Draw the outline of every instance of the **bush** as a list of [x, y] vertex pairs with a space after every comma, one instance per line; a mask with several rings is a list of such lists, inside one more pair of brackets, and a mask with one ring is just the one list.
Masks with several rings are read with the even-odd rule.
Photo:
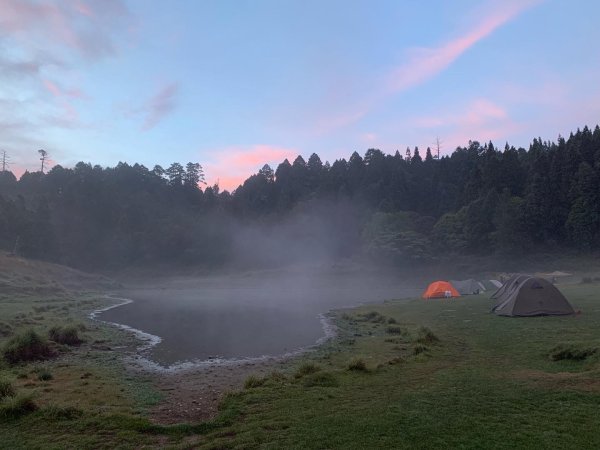
[[598, 348], [579, 348], [574, 345], [568, 345], [560, 344], [552, 349], [549, 354], [549, 356], [552, 361], [569, 360], [578, 361], [582, 361], [595, 354], [598, 352]]
[[402, 329], [398, 326], [388, 326], [386, 330], [387, 333], [389, 334], [393, 334], [398, 335], [402, 334]]
[[244, 383], [244, 387], [245, 389], [249, 389], [258, 387], [262, 386], [265, 382], [265, 379], [259, 377], [255, 375], [249, 375], [251, 376], [247, 377]]
[[313, 363], [303, 363], [298, 369], [295, 374], [295, 378], [300, 378], [306, 375], [309, 375], [317, 372], [321, 370], [321, 368], [317, 365]]
[[395, 324], [397, 323], [396, 319], [395, 319], [391, 317], [390, 317], [387, 322], [389, 324]]
[[55, 326], [50, 329], [48, 333], [49, 339], [55, 342], [60, 344], [72, 346], [76, 346], [80, 345], [83, 341], [79, 338], [79, 331], [77, 327], [73, 326], [59, 327], [61, 326]]
[[10, 381], [2, 379], [0, 379], [0, 400], [1, 400], [7, 397], [11, 397], [15, 395], [14, 387]]
[[22, 362], [45, 359], [51, 357], [54, 353], [45, 339], [33, 330], [32, 329], [15, 336], [6, 343], [2, 351], [3, 358], [10, 364], [16, 364]]
[[37, 410], [37, 406], [34, 402], [30, 396], [19, 395], [11, 398], [0, 406], [0, 419], [15, 419], [21, 417]]
[[418, 332], [417, 342], [424, 344], [433, 344], [440, 341], [439, 340], [439, 339], [429, 328], [425, 327], [420, 327], [418, 331]]
[[365, 361], [362, 359], [358, 358], [351, 361], [348, 366], [348, 370], [353, 371], [368, 371]]
[[326, 372], [320, 372], [318, 373], [312, 374], [306, 377], [303, 383], [305, 387], [313, 387], [317, 386], [324, 387], [337, 387], [339, 384], [337, 379], [332, 373]]

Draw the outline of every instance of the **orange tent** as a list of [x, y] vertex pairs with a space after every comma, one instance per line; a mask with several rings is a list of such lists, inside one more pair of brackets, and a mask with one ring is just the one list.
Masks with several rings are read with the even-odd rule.
[[446, 281], [436, 281], [431, 283], [421, 297], [425, 299], [434, 298], [460, 297], [459, 293], [452, 284]]

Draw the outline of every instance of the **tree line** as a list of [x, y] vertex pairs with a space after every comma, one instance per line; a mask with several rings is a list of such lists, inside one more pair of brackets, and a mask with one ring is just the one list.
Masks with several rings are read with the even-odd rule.
[[427, 148], [423, 158], [418, 148], [389, 155], [371, 148], [362, 156], [355, 151], [349, 158], [325, 163], [314, 153], [306, 161], [300, 155], [292, 162], [285, 160], [274, 170], [266, 165], [231, 193], [205, 184], [200, 163], [174, 164], [167, 168], [122, 164], [106, 168], [79, 162], [73, 169], [56, 166], [46, 173], [25, 173], [18, 181], [10, 171], [0, 172], [0, 248], [21, 254], [90, 268], [165, 263], [220, 265], [234, 258], [232, 244], [240, 225], [274, 226], [299, 211], [326, 218], [334, 210], [322, 207], [326, 203], [350, 205], [358, 219], [344, 234], [343, 256], [372, 258], [394, 263], [426, 261], [452, 254], [518, 254], [543, 251], [568, 251], [588, 252], [600, 249], [600, 127], [586, 127], [553, 143], [534, 138], [528, 149], [506, 145], [501, 149], [492, 144], [473, 141], [438, 159]]

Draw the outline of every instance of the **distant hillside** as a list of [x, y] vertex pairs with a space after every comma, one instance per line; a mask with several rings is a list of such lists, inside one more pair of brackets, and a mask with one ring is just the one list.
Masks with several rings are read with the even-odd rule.
[[70, 291], [100, 290], [114, 288], [116, 284], [107, 277], [85, 273], [65, 266], [41, 261], [37, 261], [15, 256], [11, 256], [5, 252], [0, 252], [0, 293], [9, 294], [15, 292], [21, 293], [58, 294], [63, 294]]

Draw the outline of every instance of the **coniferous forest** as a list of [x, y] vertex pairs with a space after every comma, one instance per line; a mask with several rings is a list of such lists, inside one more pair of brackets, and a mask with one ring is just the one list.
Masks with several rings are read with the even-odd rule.
[[231, 193], [216, 186], [203, 187], [203, 171], [199, 163], [173, 164], [167, 168], [124, 164], [106, 168], [81, 162], [73, 168], [54, 167], [46, 173], [25, 173], [18, 181], [10, 171], [0, 173], [0, 248], [9, 252], [86, 268], [111, 268], [162, 263], [216, 267], [235, 262], [266, 265], [292, 262], [302, 258], [327, 259], [366, 258], [397, 264], [423, 262], [450, 255], [515, 255], [543, 251], [568, 251], [588, 253], [600, 249], [600, 128], [585, 128], [552, 143], [534, 139], [528, 149], [472, 142], [437, 160], [430, 149], [410, 149], [390, 155], [373, 148], [329, 164], [313, 153], [306, 162], [300, 155], [293, 161], [284, 160], [275, 170], [267, 165]]

